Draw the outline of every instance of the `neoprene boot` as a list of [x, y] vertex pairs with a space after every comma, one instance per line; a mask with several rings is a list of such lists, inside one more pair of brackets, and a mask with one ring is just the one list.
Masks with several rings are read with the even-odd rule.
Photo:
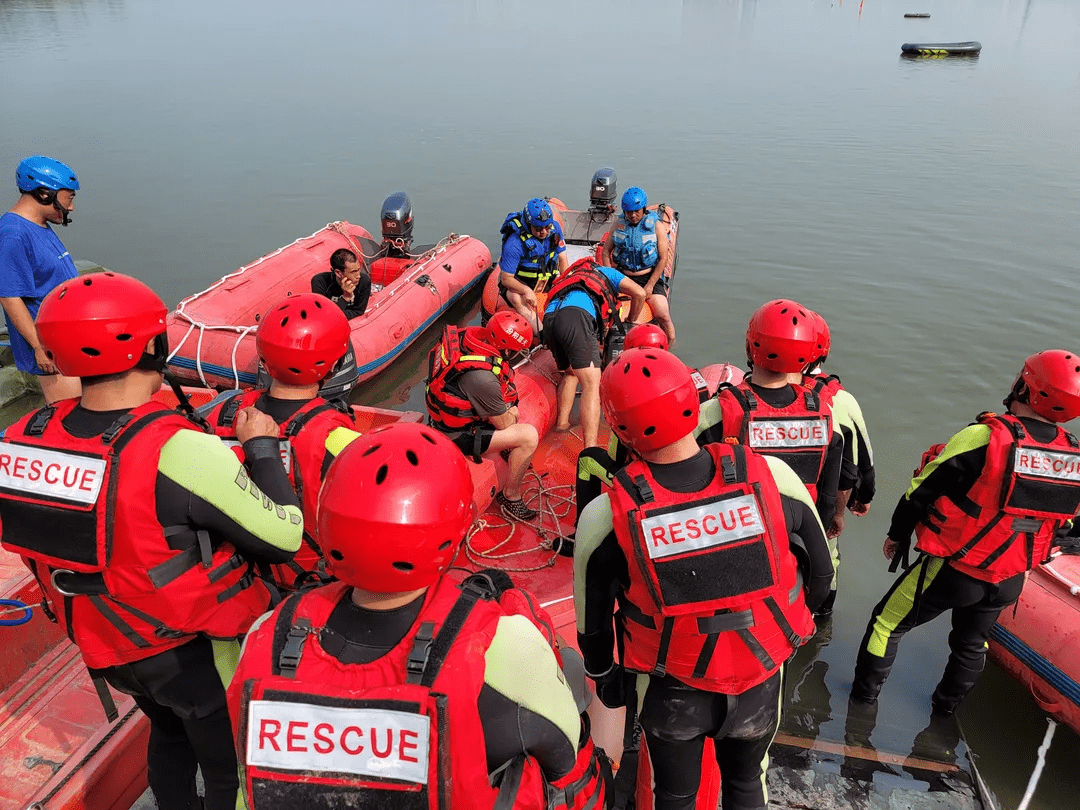
[[954, 659], [950, 658], [942, 678], [934, 691], [931, 701], [934, 712], [947, 716], [951, 716], [959, 704], [977, 681], [983, 669], [972, 669], [958, 663]]

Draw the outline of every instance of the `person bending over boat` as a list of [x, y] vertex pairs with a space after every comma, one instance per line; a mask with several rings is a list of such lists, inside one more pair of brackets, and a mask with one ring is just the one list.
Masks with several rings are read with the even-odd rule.
[[827, 596], [833, 571], [828, 545], [811, 498], [796, 474], [783, 463], [738, 444], [719, 443], [699, 448], [694, 437], [700, 399], [689, 369], [670, 352], [639, 348], [624, 353], [605, 370], [600, 384], [604, 415], [615, 434], [639, 456], [614, 476], [611, 490], [594, 500], [580, 517], [574, 560], [574, 589], [579, 647], [601, 700], [609, 707], [638, 706], [652, 766], [657, 810], [688, 810], [696, 805], [705, 737], [712, 737], [721, 774], [722, 810], [764, 810], [767, 806], [764, 771], [768, 749], [779, 724], [783, 664], [815, 631], [812, 613]]
[[[36, 323], [48, 359], [64, 374], [81, 378], [82, 396], [39, 409], [8, 428], [0, 449], [0, 516], [3, 548], [21, 555], [42, 588], [45, 609], [77, 644], [112, 721], [117, 713], [104, 682], [131, 696], [150, 720], [147, 776], [160, 810], [234, 810], [238, 799], [237, 766], [223, 680], [239, 652], [239, 639], [269, 606], [270, 593], [252, 569], [254, 564], [287, 562], [301, 544], [303, 514], [281, 465], [274, 421], [252, 408], [240, 412], [236, 428], [250, 466], [246, 471], [227, 447], [190, 418], [151, 400], [162, 384], [168, 352], [165, 305], [151, 289], [134, 278], [107, 272], [65, 281], [43, 300]], [[196, 793], [196, 769], [201, 769], [205, 786], [204, 803]]]
[[44, 156], [30, 156], [17, 166], [16, 177], [20, 197], [11, 210], [0, 217], [0, 304], [4, 309], [12, 351], [18, 371], [37, 375], [47, 404], [80, 395], [77, 379], [60, 374], [46, 355], [33, 321], [46, 294], [65, 280], [76, 277], [78, 272], [69, 253], [51, 228], [49, 224], [69, 225], [75, 194], [80, 185], [74, 171], [64, 163]]
[[335, 251], [330, 258], [331, 270], [315, 275], [311, 280], [311, 292], [324, 296], [335, 302], [349, 320], [363, 315], [366, 310], [372, 290], [372, 279], [354, 252], [346, 248], [342, 248]]
[[621, 199], [622, 213], [604, 240], [603, 255], [604, 264], [614, 267], [644, 288], [654, 318], [664, 331], [672, 344], [675, 340], [675, 331], [668, 300], [670, 280], [666, 274], [672, 262], [669, 225], [662, 219], [663, 205], [660, 212], [647, 210], [648, 202], [645, 191], [635, 186], [626, 190]]
[[748, 323], [746, 345], [748, 365], [751, 371], [738, 385], [721, 385], [713, 401], [706, 404], [698, 430], [700, 445], [732, 438], [760, 453], [782, 459], [795, 471], [815, 501], [823, 525], [827, 527], [834, 555], [838, 490], [851, 490], [855, 481], [843, 469], [844, 440], [831, 407], [835, 390], [823, 381], [807, 379], [805, 383], [792, 384], [787, 375], [800, 375], [818, 355], [817, 344], [818, 325], [808, 309], [793, 300], [779, 299], [765, 303], [755, 311]]
[[532, 596], [515, 588], [506, 572], [490, 570], [464, 578], [447, 572], [474, 520], [473, 484], [466, 460], [443, 435], [428, 426], [398, 423], [373, 430], [347, 447], [329, 469], [320, 500], [318, 527], [335, 583], [294, 594], [251, 630], [228, 693], [248, 810], [349, 807], [469, 808], [483, 810], [535, 807], [570, 810], [605, 806], [599, 758], [579, 713], [583, 708], [561, 670], [550, 620]]
[[540, 334], [536, 292], [545, 290], [555, 276], [567, 269], [566, 247], [561, 226], [555, 218], [550, 204], [543, 198], [532, 198], [521, 211], [508, 214], [500, 230], [502, 237], [502, 252], [498, 265], [500, 292], [513, 308], [529, 322], [535, 334]]
[[[1005, 400], [1006, 414], [984, 413], [943, 445], [936, 445], [924, 453], [923, 462], [895, 509], [883, 550], [893, 572], [902, 562], [906, 568], [873, 611], [859, 649], [851, 695], [852, 700], [875, 704], [906, 632], [952, 609], [952, 630], [948, 639], [951, 655], [930, 702], [937, 713], [951, 715], [977, 681], [983, 669], [990, 632], [1000, 613], [1018, 600], [1029, 570], [1048, 559], [1052, 547], [1061, 541], [1080, 505], [1080, 440], [1058, 425], [1080, 416], [1080, 354], [1051, 349], [1029, 356]], [[908, 548], [914, 531], [918, 558], [908, 566]]]
[[599, 386], [602, 368], [600, 347], [610, 330], [619, 320], [618, 293], [626, 293], [631, 299], [628, 321], [633, 322], [645, 303], [645, 292], [637, 283], [611, 268], [599, 266], [591, 259], [585, 258], [574, 263], [556, 282], [550, 290], [544, 317], [544, 342], [551, 350], [559, 370], [565, 373], [557, 387], [557, 412], [555, 430], [570, 430], [570, 418], [579, 382], [581, 387], [579, 410], [585, 448], [597, 446], [600, 421]]
[[518, 402], [513, 367], [508, 357], [515, 352], [527, 350], [532, 342], [533, 332], [528, 322], [519, 314], [506, 309], [493, 315], [486, 328], [446, 326], [440, 340], [429, 353], [426, 398], [429, 423], [448, 436], [462, 452], [478, 461], [487, 452], [507, 453], [509, 468], [504, 488], [495, 498], [509, 519], [523, 521], [534, 520], [538, 514], [523, 501], [523, 479], [539, 443], [539, 434], [533, 425], [519, 421]]
[[216, 434], [234, 448], [243, 463], [245, 459], [238, 437], [238, 415], [250, 407], [268, 415], [277, 424], [281, 460], [304, 511], [304, 544], [292, 559], [270, 569], [276, 586], [289, 592], [324, 570], [315, 529], [315, 511], [323, 474], [336, 454], [358, 436], [349, 406], [327, 401], [319, 395], [321, 381], [332, 375], [349, 347], [350, 329], [344, 313], [321, 295], [306, 293], [289, 297], [270, 308], [260, 321], [256, 334], [256, 350], [271, 379], [269, 390], [254, 389], [215, 400], [215, 406], [204, 415]]

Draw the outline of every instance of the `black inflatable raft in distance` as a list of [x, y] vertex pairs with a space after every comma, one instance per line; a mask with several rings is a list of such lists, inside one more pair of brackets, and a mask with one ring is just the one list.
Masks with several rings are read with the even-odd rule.
[[980, 54], [982, 44], [976, 41], [943, 43], [906, 43], [902, 45], [902, 54], [916, 56], [947, 56], [951, 55], [962, 56], [971, 56]]

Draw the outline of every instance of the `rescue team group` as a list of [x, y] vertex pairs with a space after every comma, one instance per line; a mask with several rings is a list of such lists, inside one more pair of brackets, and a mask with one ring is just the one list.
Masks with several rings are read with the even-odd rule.
[[[273, 383], [222, 404], [206, 419], [152, 401], [165, 376], [167, 308], [149, 286], [110, 271], [79, 278], [50, 225], [67, 223], [79, 181], [64, 163], [34, 156], [18, 167], [19, 201], [0, 221], [0, 301], [55, 395], [49, 376], [77, 378], [82, 396], [55, 398], [8, 429], [0, 446], [0, 538], [5, 549], [21, 555], [42, 588], [45, 608], [77, 644], [94, 680], [131, 695], [149, 718], [148, 781], [162, 810], [249, 808], [338, 807], [595, 808], [622, 804], [629, 794], [590, 739], [585, 681], [567, 674], [584, 669], [604, 705], [635, 710], [653, 768], [651, 803], [664, 810], [694, 807], [705, 738], [713, 738], [724, 810], [767, 807], [763, 767], [779, 721], [783, 665], [828, 617], [835, 594], [836, 544], [846, 510], [863, 514], [875, 492], [870, 444], [855, 400], [819, 368], [830, 349], [825, 319], [791, 300], [770, 301], [753, 313], [747, 332], [748, 379], [704, 398], [692, 372], [668, 349], [670, 333], [648, 324], [629, 331], [626, 350], [601, 372], [598, 338], [615, 323], [615, 290], [629, 292], [637, 308], [658, 289], [586, 260], [564, 269], [550, 289], [542, 330], [561, 367], [586, 390], [595, 371], [596, 401], [616, 439], [608, 452], [587, 444], [579, 462], [579, 522], [573, 554], [579, 657], [559, 644], [539, 602], [498, 570], [464, 577], [448, 570], [475, 518], [467, 456], [508, 450], [511, 475], [501, 499], [509, 516], [528, 521], [519, 482], [537, 441], [516, 418], [510, 353], [531, 345], [535, 328], [517, 311], [495, 316], [486, 328], [449, 329], [431, 354], [430, 425], [397, 424], [356, 435], [350, 417], [319, 397], [319, 383], [346, 351], [350, 334], [343, 310], [321, 295], [293, 295], [261, 320], [256, 343]], [[906, 568], [873, 612], [856, 663], [852, 700], [874, 705], [905, 632], [952, 609], [949, 664], [931, 700], [935, 713], [950, 714], [979, 677], [994, 617], [1018, 598], [1026, 573], [1068, 537], [1080, 501], [1079, 442], [1059, 425], [1080, 415], [1080, 356], [1052, 349], [1027, 357], [999, 416], [987, 413], [928, 454], [896, 508], [883, 552]], [[531, 256], [556, 230], [539, 204], [504, 244], [503, 256]], [[651, 255], [638, 232], [619, 241], [611, 263], [629, 268]], [[632, 232], [647, 215], [644, 194], [625, 200], [621, 227]], [[569, 413], [560, 387], [558, 427], [568, 427]], [[493, 379], [504, 408], [486, 400]], [[919, 555], [906, 565], [911, 534]], [[268, 613], [274, 590], [287, 596]]]

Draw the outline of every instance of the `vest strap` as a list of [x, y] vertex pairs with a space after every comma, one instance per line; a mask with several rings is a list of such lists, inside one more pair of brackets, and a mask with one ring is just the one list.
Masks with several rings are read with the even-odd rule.
[[234, 424], [244, 392], [238, 390], [234, 395], [225, 401], [219, 413], [218, 421], [218, 425], [224, 427], [230, 427]]
[[24, 432], [24, 435], [36, 437], [42, 435], [48, 424], [55, 412], [55, 407], [51, 406], [47, 406], [37, 411], [27, 425]]
[[434, 622], [428, 621], [421, 624], [408, 657], [406, 668], [407, 672], [407, 683], [419, 685], [422, 681], [430, 656], [434, 633]]
[[285, 637], [284, 644], [277, 658], [277, 664], [278, 674], [290, 678], [295, 678], [299, 664], [301, 660], [305, 643], [311, 629], [310, 619], [300, 618], [291, 624]]
[[670, 644], [674, 623], [674, 618], [669, 616], [664, 618], [659, 646], [657, 656], [657, 661], [652, 674], [658, 677], [663, 677], [666, 673], [666, 660]]
[[735, 631], [744, 642], [752, 653], [766, 670], [771, 671], [776, 667], [776, 663], [760, 643], [748, 629], [742, 629]]

